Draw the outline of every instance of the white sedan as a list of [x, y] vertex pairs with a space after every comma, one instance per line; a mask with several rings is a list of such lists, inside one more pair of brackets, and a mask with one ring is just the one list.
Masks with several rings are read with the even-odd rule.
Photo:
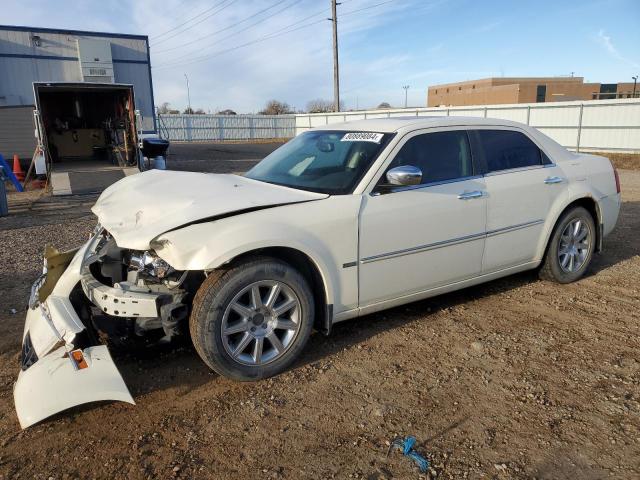
[[537, 267], [542, 278], [567, 284], [580, 278], [618, 220], [620, 188], [616, 171], [606, 157], [572, 153], [533, 128], [505, 120], [452, 117], [414, 117], [357, 121], [305, 132], [272, 153], [244, 176], [162, 171], [155, 170], [128, 177], [107, 189], [92, 209], [100, 221], [89, 241], [75, 252], [60, 253], [50, 248], [45, 255], [45, 272], [33, 286], [24, 332], [21, 370], [13, 393], [20, 423], [24, 428], [73, 405], [100, 400], [133, 401], [101, 338], [136, 343], [168, 342], [189, 335], [203, 361], [214, 371], [237, 380], [257, 380], [283, 372], [302, 352], [313, 328], [328, 334], [334, 323]]

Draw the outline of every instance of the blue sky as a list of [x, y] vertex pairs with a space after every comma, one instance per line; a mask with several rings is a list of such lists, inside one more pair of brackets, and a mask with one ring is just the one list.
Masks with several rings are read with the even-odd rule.
[[[425, 106], [428, 85], [494, 76], [549, 76], [576, 75], [595, 82], [631, 81], [631, 76], [640, 74], [640, 0], [580, 1], [378, 0], [343, 0], [339, 8], [339, 23], [342, 97], [347, 108], [371, 108], [384, 101], [399, 107], [404, 103], [403, 85], [409, 85], [409, 106]], [[185, 72], [190, 78], [192, 107], [213, 111], [228, 108], [244, 113], [260, 110], [266, 101], [274, 97], [302, 110], [310, 99], [332, 99], [331, 23], [324, 19], [330, 16], [328, 0], [86, 0], [3, 0], [0, 23], [7, 24], [145, 34], [149, 35], [156, 103], [169, 102], [178, 109], [186, 106]]]

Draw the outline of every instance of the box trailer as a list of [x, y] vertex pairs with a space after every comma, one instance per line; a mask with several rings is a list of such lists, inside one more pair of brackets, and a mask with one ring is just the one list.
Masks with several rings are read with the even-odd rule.
[[54, 195], [74, 194], [99, 192], [116, 181], [139, 170], [141, 163], [138, 144], [141, 133], [137, 126], [142, 120], [136, 112], [133, 85], [105, 83], [34, 82], [33, 87], [36, 108], [34, 112], [37, 142], [44, 155]]

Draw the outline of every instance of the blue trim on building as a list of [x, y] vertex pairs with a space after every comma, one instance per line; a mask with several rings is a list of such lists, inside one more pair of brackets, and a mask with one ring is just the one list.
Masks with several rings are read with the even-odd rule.
[[148, 45], [148, 36], [144, 35], [123, 34], [103, 32], [98, 32], [75, 30], [54, 29], [50, 28], [34, 27], [22, 26], [0, 25], [0, 30], [27, 32], [36, 32], [56, 34], [65, 34], [89, 36], [99, 37], [120, 38], [125, 38], [142, 40], [146, 40]]
[[112, 59], [113, 64], [114, 63], [120, 63], [137, 64], [141, 64], [145, 65], [148, 64], [148, 60], [138, 60], [118, 59]]
[[146, 41], [147, 59], [148, 70], [149, 84], [151, 95], [151, 102], [152, 114], [154, 129], [157, 133], [156, 114], [155, 105], [154, 94], [152, 78], [149, 43], [147, 37]]
[[[0, 57], [11, 58], [35, 59], [46, 60], [74, 61], [78, 61], [80, 60], [76, 57], [48, 55], [19, 54], [18, 54], [0, 53]], [[148, 60], [140, 60], [118, 59], [112, 59], [113, 64], [114, 63], [143, 64], [144, 65], [148, 64]]]
[[11, 58], [35, 59], [50, 60], [73, 61], [78, 61], [78, 57], [68, 57], [64, 56], [44, 55], [20, 54], [0, 53], [0, 57]]

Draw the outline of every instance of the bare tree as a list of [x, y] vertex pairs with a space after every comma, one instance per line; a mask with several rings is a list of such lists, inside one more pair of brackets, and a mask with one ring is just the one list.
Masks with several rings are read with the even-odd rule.
[[158, 113], [161, 114], [167, 114], [171, 112], [171, 107], [169, 102], [163, 102], [158, 108]]
[[267, 102], [265, 108], [258, 114], [267, 115], [277, 115], [293, 113], [290, 107], [287, 103], [276, 100], [271, 100]]
[[[308, 102], [306, 108], [308, 113], [328, 113], [334, 111], [334, 106], [333, 101], [329, 100], [320, 99], [316, 99]], [[345, 110], [344, 102], [340, 101], [340, 110], [343, 111]]]
[[392, 108], [390, 104], [387, 102], [382, 102], [376, 107], [379, 109], [387, 109]]
[[328, 100], [320, 99], [316, 99], [308, 102], [306, 108], [308, 113], [325, 113], [333, 111], [333, 102]]

